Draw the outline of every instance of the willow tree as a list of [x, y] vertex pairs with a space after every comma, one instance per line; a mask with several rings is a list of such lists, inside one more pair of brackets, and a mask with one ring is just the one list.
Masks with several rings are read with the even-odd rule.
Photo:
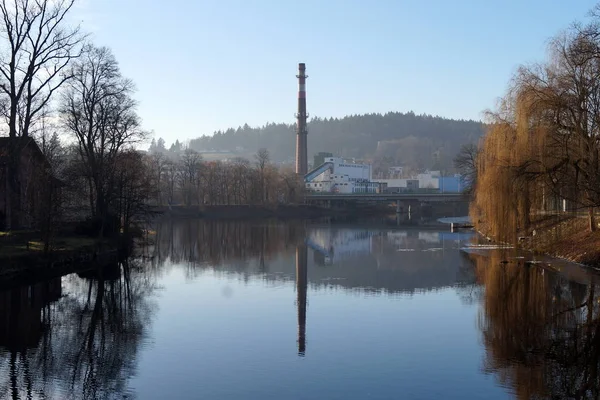
[[536, 203], [539, 192], [528, 175], [522, 173], [522, 166], [528, 162], [534, 145], [536, 135], [535, 126], [530, 125], [532, 120], [528, 113], [528, 103], [520, 93], [511, 91], [502, 101], [497, 111], [488, 113], [490, 121], [488, 132], [482, 142], [477, 161], [477, 174], [478, 178], [472, 210], [472, 214], [477, 222], [485, 220], [485, 230], [497, 240], [508, 242], [516, 241], [518, 232], [529, 230], [532, 205]]
[[576, 209], [587, 209], [589, 217], [589, 230], [595, 230], [594, 209], [600, 205], [600, 165], [599, 160], [600, 142], [600, 41], [576, 28], [555, 38], [551, 44], [551, 57], [545, 68], [521, 70], [519, 83], [522, 91], [528, 94], [531, 100], [531, 106], [544, 121], [545, 133], [545, 146], [542, 154], [539, 158], [537, 172], [541, 177], [545, 177], [549, 189], [558, 196], [571, 202]]
[[580, 27], [575, 27], [551, 40], [548, 62], [526, 67], [521, 67], [514, 78], [509, 91], [496, 112], [491, 113], [491, 127], [483, 142], [478, 164], [478, 185], [476, 189], [473, 214], [477, 221], [484, 220], [488, 231], [498, 240], [515, 241], [519, 232], [528, 232], [532, 213], [546, 210], [548, 197], [568, 200], [574, 209], [588, 209], [589, 230], [596, 230], [594, 211], [600, 204], [600, 35], [594, 36]]

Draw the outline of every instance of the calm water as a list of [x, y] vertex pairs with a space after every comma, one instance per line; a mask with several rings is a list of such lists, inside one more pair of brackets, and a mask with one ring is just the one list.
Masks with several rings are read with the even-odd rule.
[[254, 224], [182, 221], [158, 225], [155, 244], [134, 258], [95, 277], [74, 275], [0, 293], [0, 398], [67, 399], [459, 399], [597, 398], [599, 388], [600, 346], [599, 289], [593, 284], [597, 276], [571, 265], [525, 264], [521, 258], [487, 250], [459, 251], [473, 240], [469, 234], [390, 228], [382, 225]]

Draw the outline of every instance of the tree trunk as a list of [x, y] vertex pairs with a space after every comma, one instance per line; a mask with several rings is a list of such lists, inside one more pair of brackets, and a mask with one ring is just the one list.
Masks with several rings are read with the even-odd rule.
[[588, 208], [588, 212], [589, 226], [590, 232], [592, 232], [596, 231], [597, 227], [595, 221], [594, 211], [594, 207], [590, 207]]

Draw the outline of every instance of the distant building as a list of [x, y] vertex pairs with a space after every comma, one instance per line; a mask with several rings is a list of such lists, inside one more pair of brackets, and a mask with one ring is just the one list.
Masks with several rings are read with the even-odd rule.
[[457, 174], [452, 176], [440, 177], [439, 180], [439, 188], [441, 193], [461, 193], [465, 188], [464, 180], [461, 175]]
[[319, 165], [305, 176], [305, 185], [308, 190], [318, 192], [345, 193], [375, 193], [380, 191], [381, 184], [372, 181], [372, 165], [366, 164], [352, 163], [338, 157], [324, 157], [324, 162]]
[[419, 182], [419, 189], [439, 189], [439, 179], [441, 175], [440, 171], [427, 171], [424, 173], [417, 174], [416, 178]]
[[447, 176], [445, 177], [441, 175], [440, 171], [426, 171], [426, 172], [418, 174], [413, 179], [378, 179], [378, 182], [388, 185], [386, 191], [395, 193], [408, 192], [419, 190], [430, 190], [442, 193], [461, 193], [464, 189], [464, 184], [461, 175]]

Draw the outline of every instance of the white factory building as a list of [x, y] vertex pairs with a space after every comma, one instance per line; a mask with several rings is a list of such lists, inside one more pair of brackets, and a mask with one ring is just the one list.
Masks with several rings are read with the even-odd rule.
[[441, 175], [439, 171], [427, 171], [424, 173], [420, 173], [413, 177], [409, 178], [385, 179], [378, 179], [379, 182], [387, 184], [388, 191], [393, 191], [394, 188], [405, 189], [410, 189], [414, 190], [419, 189], [439, 189], [439, 179]]
[[315, 168], [305, 175], [305, 185], [308, 190], [316, 192], [339, 193], [378, 193], [380, 185], [378, 182], [372, 182], [372, 165], [350, 162], [338, 157], [326, 157], [323, 164]]
[[411, 178], [403, 179], [378, 179], [378, 182], [386, 186], [386, 192], [397, 193], [416, 191], [434, 191], [442, 193], [460, 193], [464, 188], [464, 183], [461, 175], [443, 176], [441, 175], [440, 171], [426, 171]]

